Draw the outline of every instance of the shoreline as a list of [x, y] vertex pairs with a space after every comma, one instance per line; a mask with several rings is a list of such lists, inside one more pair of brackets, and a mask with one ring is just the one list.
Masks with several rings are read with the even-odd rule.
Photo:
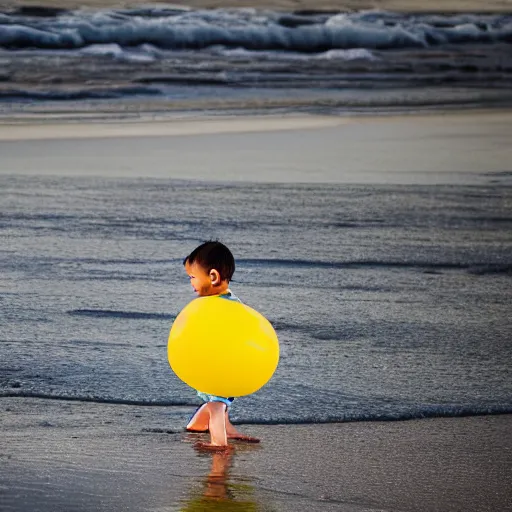
[[398, 123], [410, 120], [423, 123], [442, 118], [456, 124], [462, 124], [472, 117], [482, 120], [508, 122], [512, 128], [512, 108], [479, 108], [477, 109], [452, 109], [430, 111], [392, 112], [347, 114], [342, 116], [330, 115], [293, 113], [279, 114], [274, 113], [242, 114], [222, 114], [216, 115], [197, 113], [172, 113], [169, 117], [164, 114], [151, 116], [147, 114], [131, 117], [120, 118], [109, 112], [93, 112], [80, 114], [63, 112], [18, 114], [14, 116], [0, 116], [0, 142], [39, 140], [70, 139], [91, 139], [137, 137], [174, 137], [238, 133], [259, 133], [279, 131], [295, 131], [309, 129], [334, 128], [346, 125], [355, 125], [373, 123]]
[[35, 176], [100, 176], [108, 178], [132, 178], [173, 179], [210, 182], [313, 183], [401, 185], [509, 185], [512, 178], [510, 163], [512, 159], [512, 110], [503, 112], [489, 111], [379, 117], [275, 116], [243, 117], [107, 123], [89, 122], [70, 123], [50, 122], [19, 125], [0, 124], [0, 152], [3, 158], [0, 174]]
[[[29, 511], [37, 504], [39, 511], [66, 510], [124, 510], [141, 512], [159, 510], [195, 510], [210, 506], [215, 510], [276, 510], [286, 512], [294, 510], [364, 512], [375, 510], [413, 510], [420, 512], [443, 510], [453, 512], [505, 510], [509, 502], [508, 469], [512, 461], [510, 436], [506, 435], [512, 425], [512, 415], [435, 418], [406, 421], [292, 425], [247, 425], [241, 430], [261, 438], [260, 446], [233, 442], [234, 450], [228, 454], [215, 454], [194, 450], [194, 443], [205, 435], [182, 432], [183, 420], [194, 408], [154, 408], [32, 399], [0, 398], [3, 423], [1, 456], [5, 470], [0, 476], [4, 511]], [[39, 439], [38, 443], [26, 443], [30, 439]]]
[[[231, 133], [242, 133], [310, 129], [338, 126], [347, 122], [342, 119], [326, 116], [269, 116], [255, 115], [253, 116], [222, 116], [216, 117], [208, 116], [190, 119], [178, 117], [174, 119], [159, 120], [135, 119], [109, 119], [101, 122], [78, 119], [73, 119], [63, 123], [61, 119], [50, 119], [46, 117], [36, 121], [32, 119], [27, 122], [17, 123], [11, 123], [0, 120], [0, 141], [59, 139], [76, 139], [134, 137], [186, 136]], [[49, 128], [52, 132], [48, 133]]]

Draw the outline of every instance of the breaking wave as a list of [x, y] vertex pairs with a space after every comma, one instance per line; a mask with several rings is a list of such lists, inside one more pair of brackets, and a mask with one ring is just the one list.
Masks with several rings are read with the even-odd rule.
[[[250, 9], [225, 9], [203, 10], [157, 7], [132, 9], [72, 11], [35, 7], [0, 13], [0, 108], [9, 109], [8, 104], [39, 102], [135, 102], [142, 98], [155, 102], [172, 100], [172, 109], [231, 111], [235, 110], [302, 111], [327, 113], [363, 109], [428, 109], [440, 106], [503, 106], [511, 104], [512, 72], [512, 16], [500, 14], [416, 15], [374, 11], [347, 13], [321, 13], [310, 11], [288, 13]], [[391, 96], [382, 93], [393, 90]]]
[[201, 11], [153, 8], [131, 10], [56, 12], [54, 16], [29, 16], [20, 11], [0, 16], [0, 47], [11, 48], [73, 49], [94, 45], [117, 44], [124, 47], [150, 43], [160, 48], [197, 50], [215, 45], [252, 50], [277, 50], [305, 52], [323, 52], [335, 49], [364, 48], [369, 49], [416, 48], [465, 43], [479, 43], [512, 42], [512, 20], [510, 16], [459, 15], [455, 16], [405, 15], [383, 12], [364, 12], [348, 14], [322, 15], [285, 14], [247, 10], [225, 10]]

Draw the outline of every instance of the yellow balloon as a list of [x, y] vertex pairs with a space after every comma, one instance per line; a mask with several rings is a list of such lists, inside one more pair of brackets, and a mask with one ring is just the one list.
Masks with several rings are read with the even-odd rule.
[[273, 374], [279, 361], [279, 346], [277, 336], [270, 322], [258, 312], [244, 304], [217, 296], [199, 297], [190, 303], [179, 313], [172, 326], [168, 340], [168, 357], [171, 368], [182, 381], [199, 391], [209, 394], [225, 397], [237, 397], [253, 393], [266, 384]]

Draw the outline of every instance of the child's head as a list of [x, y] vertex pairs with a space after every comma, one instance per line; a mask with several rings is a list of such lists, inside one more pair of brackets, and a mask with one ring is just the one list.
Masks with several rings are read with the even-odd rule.
[[209, 241], [202, 244], [186, 257], [183, 262], [186, 271], [190, 278], [191, 284], [195, 292], [200, 296], [216, 295], [225, 292], [228, 288], [229, 283], [235, 270], [235, 263], [233, 255], [227, 247], [221, 243], [216, 241]]

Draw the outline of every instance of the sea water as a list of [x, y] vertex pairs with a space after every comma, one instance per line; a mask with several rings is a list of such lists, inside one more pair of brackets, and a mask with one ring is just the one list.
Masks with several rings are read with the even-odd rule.
[[378, 107], [393, 110], [457, 107], [508, 106], [512, 105], [512, 17], [508, 14], [461, 13], [457, 14], [400, 13], [374, 10], [357, 12], [285, 12], [257, 9], [226, 9], [198, 10], [161, 5], [129, 9], [68, 10], [37, 7], [0, 12], [0, 112], [19, 112], [47, 102], [70, 111], [77, 109], [70, 102], [81, 102], [81, 108], [123, 110], [122, 105], [144, 102], [160, 103], [160, 109], [225, 111], [230, 110], [341, 113]]
[[80, 177], [48, 177], [1, 175], [0, 186], [0, 396], [39, 397], [44, 400], [66, 399], [168, 408], [199, 405], [195, 392], [174, 376], [167, 361], [166, 340], [174, 317], [193, 297], [181, 260], [202, 241], [216, 238], [228, 244], [238, 264], [230, 287], [244, 301], [271, 320], [280, 338], [281, 360], [272, 381], [256, 394], [236, 400], [231, 411], [235, 422], [288, 423], [414, 418], [512, 412], [512, 325], [510, 318], [512, 295], [512, 187], [504, 185], [467, 186], [274, 184], [188, 182], [163, 179]]

